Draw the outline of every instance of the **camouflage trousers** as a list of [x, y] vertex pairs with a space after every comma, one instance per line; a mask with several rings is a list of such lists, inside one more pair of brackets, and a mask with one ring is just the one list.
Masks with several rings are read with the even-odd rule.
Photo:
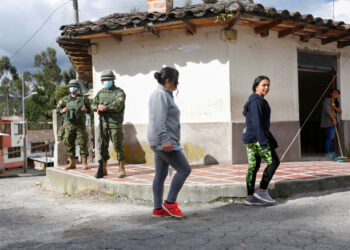
[[270, 182], [274, 174], [280, 163], [279, 159], [276, 152], [274, 148], [270, 148], [269, 144], [266, 149], [262, 149], [259, 143], [257, 142], [253, 143], [245, 144], [246, 150], [247, 150], [248, 162], [249, 165], [248, 170], [246, 177], [247, 191], [248, 195], [253, 195], [255, 187], [256, 176], [261, 164], [261, 160], [264, 159], [267, 164], [267, 166], [264, 171], [260, 186], [261, 189], [267, 189], [268, 185]]
[[[110, 159], [110, 155], [108, 150], [109, 146], [109, 140], [111, 140], [113, 145], [113, 148], [116, 152], [118, 161], [124, 161], [125, 159], [125, 154], [123, 144], [124, 133], [123, 132], [122, 125], [119, 124], [103, 123], [103, 142], [104, 146], [103, 150], [104, 154], [103, 156], [103, 160], [106, 161]], [[101, 139], [99, 136], [99, 149], [101, 146]]]
[[80, 148], [80, 155], [83, 156], [87, 156], [89, 155], [88, 150], [88, 134], [85, 125], [73, 125], [68, 123], [64, 123], [62, 134], [63, 132], [62, 138], [65, 145], [67, 149], [67, 153], [68, 157], [75, 157], [75, 143], [77, 139], [78, 143], [78, 144]]

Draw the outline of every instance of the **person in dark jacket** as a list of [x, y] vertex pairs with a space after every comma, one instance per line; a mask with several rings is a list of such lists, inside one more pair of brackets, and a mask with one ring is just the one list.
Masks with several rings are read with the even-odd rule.
[[[253, 89], [253, 93], [249, 98], [244, 107], [243, 115], [246, 117], [245, 127], [243, 132], [242, 139], [247, 151], [249, 167], [246, 178], [247, 188], [247, 192], [248, 194], [244, 202], [245, 205], [261, 205], [265, 203], [274, 203], [275, 201], [268, 193], [267, 187], [280, 163], [279, 159], [275, 150], [278, 146], [277, 142], [269, 130], [270, 124], [271, 109], [268, 103], [263, 97], [268, 94], [270, 87], [270, 81], [268, 77], [264, 76], [258, 76], [254, 81], [252, 89]], [[268, 164], [264, 171], [262, 179], [260, 184], [260, 188], [254, 192], [255, 186], [256, 175], [260, 167], [262, 158]]]

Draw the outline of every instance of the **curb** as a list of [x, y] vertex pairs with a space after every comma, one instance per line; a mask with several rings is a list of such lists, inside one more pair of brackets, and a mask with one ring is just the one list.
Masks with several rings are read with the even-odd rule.
[[[148, 184], [123, 183], [106, 179], [96, 179], [92, 177], [78, 175], [71, 172], [66, 172], [52, 168], [48, 168], [46, 174], [46, 181], [44, 185], [50, 190], [60, 193], [73, 195], [86, 190], [105, 193], [111, 195], [115, 195], [135, 200], [153, 201], [152, 185]], [[294, 180], [287, 181], [271, 182], [269, 186], [270, 193], [276, 198], [286, 198], [294, 194], [321, 191], [342, 188], [350, 187], [350, 175], [341, 176], [323, 177], [316, 179]], [[207, 203], [222, 198], [240, 198], [246, 196], [246, 183], [242, 183], [222, 184], [211, 184], [201, 185], [185, 184], [179, 194], [178, 201], [188, 203]], [[169, 185], [165, 185], [164, 190], [165, 195], [169, 189]]]

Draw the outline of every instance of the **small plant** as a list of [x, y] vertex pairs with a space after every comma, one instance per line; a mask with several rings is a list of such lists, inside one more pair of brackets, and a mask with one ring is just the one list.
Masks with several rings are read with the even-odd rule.
[[291, 197], [292, 194], [290, 193], [280, 192], [278, 196], [283, 199], [287, 199], [287, 198]]
[[219, 22], [219, 21], [223, 23], [227, 21], [229, 19], [231, 19], [235, 17], [235, 14], [232, 12], [228, 12], [230, 13], [222, 13], [218, 15], [216, 21], [214, 22]]

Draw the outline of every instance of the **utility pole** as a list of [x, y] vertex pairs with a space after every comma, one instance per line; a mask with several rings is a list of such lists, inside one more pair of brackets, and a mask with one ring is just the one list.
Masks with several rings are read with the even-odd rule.
[[79, 23], [79, 19], [78, 6], [78, 0], [72, 0], [73, 2], [73, 6], [75, 13], [75, 21], [77, 25]]
[[27, 125], [26, 127], [25, 112], [25, 87], [24, 74], [22, 74], [22, 103], [23, 121], [22, 127], [23, 129], [23, 144], [24, 152], [24, 173], [28, 172], [27, 171], [27, 157], [26, 140], [26, 131]]
[[[78, 4], [78, 0], [72, 0], [73, 2], [73, 6], [75, 14], [75, 20], [77, 26], [79, 23], [79, 15]], [[77, 69], [76, 72], [76, 79], [79, 80], [79, 75]]]
[[333, 22], [335, 19], [335, 0], [333, 0]]

